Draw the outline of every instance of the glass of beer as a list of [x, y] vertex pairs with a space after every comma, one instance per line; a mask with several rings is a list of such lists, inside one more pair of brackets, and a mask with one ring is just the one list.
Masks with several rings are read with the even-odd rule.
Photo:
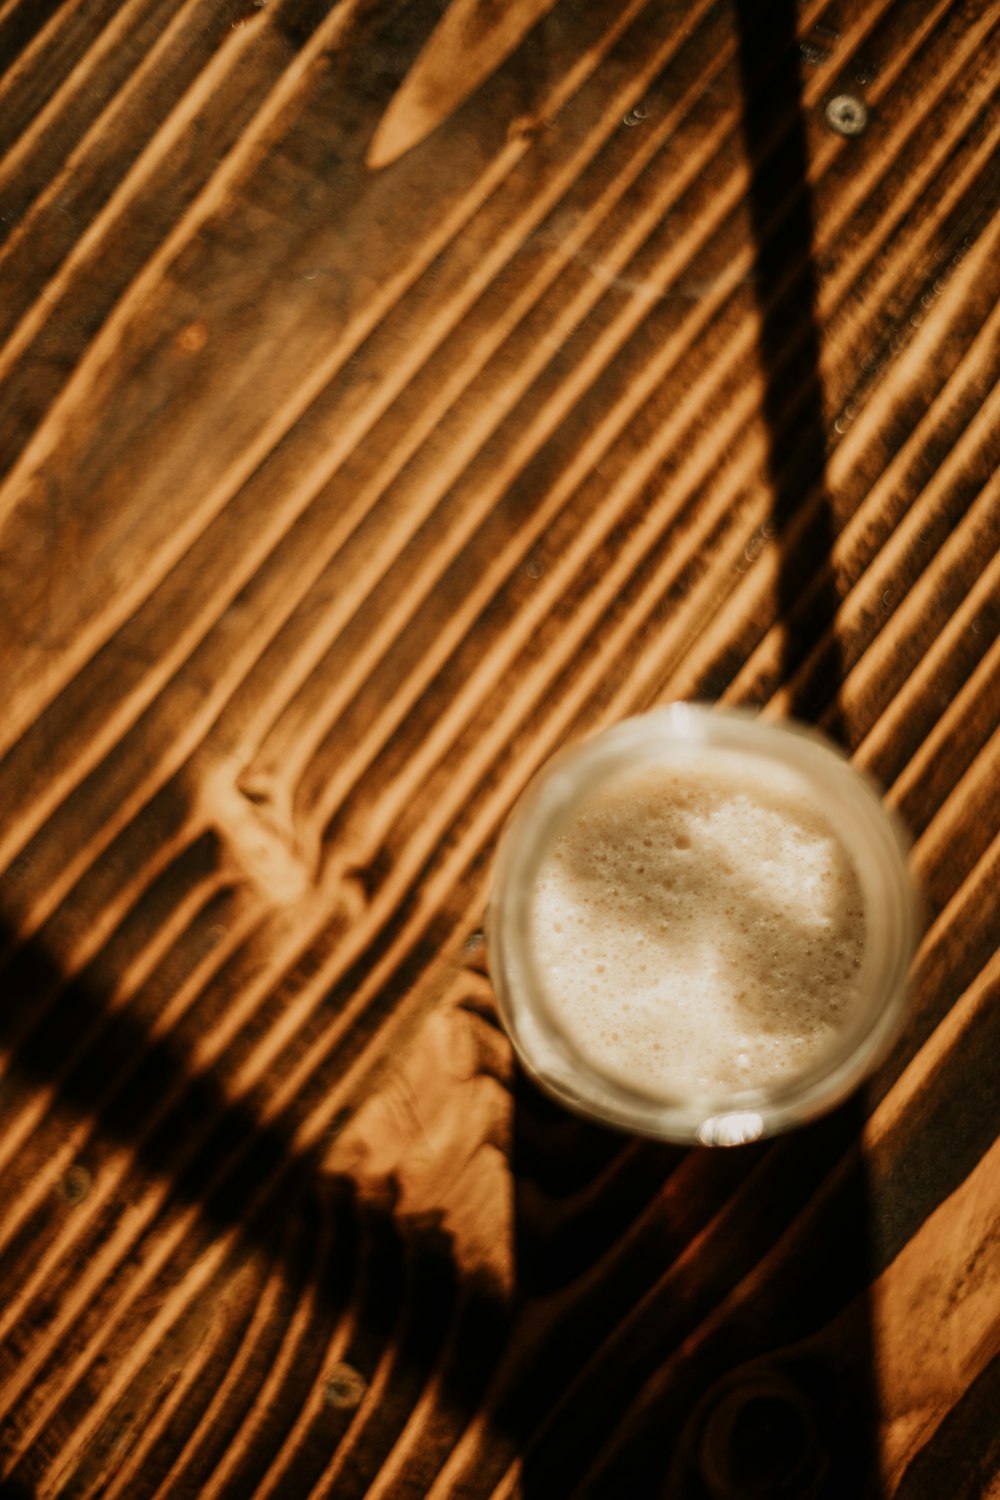
[[822, 735], [803, 726], [705, 705], [677, 704], [626, 720], [557, 756], [538, 773], [514, 809], [499, 846], [488, 921], [490, 967], [504, 1024], [525, 1069], [544, 1089], [574, 1111], [615, 1127], [675, 1142], [737, 1145], [806, 1121], [842, 1101], [876, 1065], [897, 1030], [905, 1008], [907, 975], [918, 936], [918, 899], [907, 867], [905, 835], [871, 783]]

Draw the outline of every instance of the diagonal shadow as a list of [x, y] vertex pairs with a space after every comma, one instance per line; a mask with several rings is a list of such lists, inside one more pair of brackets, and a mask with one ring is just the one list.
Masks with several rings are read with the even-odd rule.
[[[286, 1432], [324, 1374], [334, 1331], [348, 1331], [335, 1378], [283, 1481], [289, 1494], [309, 1494], [356, 1416], [361, 1396], [391, 1349], [393, 1402], [376, 1408], [355, 1443], [355, 1467], [346, 1474], [337, 1496], [361, 1498], [432, 1374], [440, 1380], [438, 1428], [459, 1434], [474, 1414], [507, 1341], [509, 1311], [499, 1288], [466, 1278], [439, 1215], [401, 1220], [392, 1178], [381, 1198], [360, 1192], [351, 1178], [324, 1171], [318, 1152], [297, 1150], [290, 1118], [263, 1123], [251, 1102], [232, 1100], [212, 1070], [197, 1071], [171, 1034], [154, 1037], [129, 1010], [109, 1011], [102, 987], [86, 974], [67, 981], [42, 942], [21, 943], [0, 918], [0, 1048], [9, 1078], [0, 1078], [0, 1128], [11, 1125], [28, 1090], [52, 1091], [45, 1114], [32, 1135], [32, 1157], [61, 1146], [65, 1130], [84, 1124], [85, 1141], [59, 1192], [47, 1194], [16, 1232], [0, 1257], [0, 1285], [15, 1295], [26, 1264], [44, 1253], [75, 1205], [89, 1197], [94, 1159], [116, 1144], [132, 1153], [128, 1184], [103, 1201], [82, 1243], [91, 1247], [111, 1236], [123, 1207], [116, 1194], [165, 1182], [166, 1198], [131, 1254], [108, 1281], [115, 1306], [114, 1279], [130, 1274], [183, 1210], [196, 1209], [173, 1272], [168, 1265], [153, 1283], [159, 1296], [223, 1235], [235, 1236], [207, 1296], [229, 1299], [228, 1280], [256, 1256], [279, 1275], [293, 1303], [310, 1303], [311, 1332], [279, 1392], [285, 1416], [263, 1422], [227, 1483], [226, 1494], [251, 1494], [279, 1450]], [[147, 1456], [130, 1494], [151, 1494], [172, 1465], [222, 1377], [209, 1370], [206, 1384]], [[31, 1497], [49, 1456], [47, 1442], [20, 1444], [15, 1427], [0, 1430], [0, 1496]], [[201, 1436], [189, 1473], [204, 1479], [224, 1457], [238, 1429], [261, 1384], [252, 1361], [232, 1411]], [[102, 1460], [101, 1433], [129, 1431], [136, 1397], [127, 1392], [109, 1414], [72, 1481], [86, 1489], [87, 1465]], [[100, 1390], [100, 1380], [84, 1374], [68, 1392], [69, 1423], [79, 1420]], [[0, 1385], [20, 1365], [24, 1325], [0, 1347]], [[16, 1156], [3, 1189], [10, 1204], [25, 1185]], [[251, 1315], [236, 1306], [228, 1314], [235, 1324]], [[369, 1450], [373, 1468], [366, 1475], [362, 1461]]]

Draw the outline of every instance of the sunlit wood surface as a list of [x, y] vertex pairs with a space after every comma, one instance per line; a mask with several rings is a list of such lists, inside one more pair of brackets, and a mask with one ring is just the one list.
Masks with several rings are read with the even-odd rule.
[[[1000, 433], [1000, 9], [933, 0], [505, 0], [0, 0], [0, 648], [4, 710], [0, 724], [0, 1496], [380, 1500], [759, 1495], [964, 1500], [1000, 1494], [998, 1030], [998, 467]], [[910, 829], [927, 914], [907, 1029], [861, 1098], [809, 1130], [741, 1150], [688, 1153], [619, 1138], [565, 1117], [518, 1077], [494, 1016], [481, 935], [492, 848], [517, 791], [551, 751], [598, 725], [676, 696], [722, 699], [821, 723], [878, 779]]]

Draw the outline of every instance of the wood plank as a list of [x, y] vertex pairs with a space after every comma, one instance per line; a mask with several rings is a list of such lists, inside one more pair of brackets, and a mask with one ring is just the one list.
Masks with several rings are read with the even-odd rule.
[[[1000, 16], [953, 0], [774, 0], [763, 25], [745, 0], [513, 0], [499, 11], [477, 0], [124, 0], [118, 4], [0, 2], [0, 381], [0, 662], [6, 690], [0, 759], [0, 1486], [11, 1495], [141, 1497], [706, 1497], [700, 1436], [763, 1390], [824, 1456], [823, 1497], [988, 1495], [996, 1477], [996, 1034], [1000, 208]], [[731, 1152], [688, 1151], [614, 1136], [561, 1114], [519, 1075], [495, 1014], [481, 935], [494, 843], [521, 788], [551, 753], [581, 734], [673, 697], [719, 699], [823, 725], [881, 785], [911, 833], [927, 919], [906, 1027], [861, 1095], [805, 1131]], [[839, 135], [826, 108], [841, 93], [864, 101], [864, 133]]]

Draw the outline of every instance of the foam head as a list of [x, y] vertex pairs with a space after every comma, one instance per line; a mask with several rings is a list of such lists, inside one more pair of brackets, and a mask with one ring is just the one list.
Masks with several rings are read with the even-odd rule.
[[740, 770], [710, 759], [683, 772], [660, 767], [625, 768], [589, 792], [572, 810], [537, 866], [531, 910], [531, 944], [545, 1005], [555, 1026], [598, 1075], [653, 1095], [707, 1099], [751, 1087], [765, 1087], [814, 1063], [857, 1007], [866, 927], [858, 873], [824, 813], [797, 778], [782, 768], [748, 759]]

